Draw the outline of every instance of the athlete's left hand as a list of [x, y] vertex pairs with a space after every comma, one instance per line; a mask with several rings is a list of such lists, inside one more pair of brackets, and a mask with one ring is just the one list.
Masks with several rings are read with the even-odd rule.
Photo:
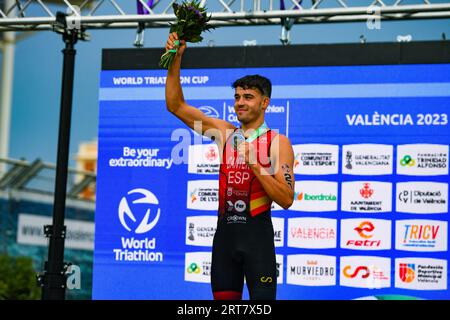
[[257, 164], [256, 150], [253, 144], [247, 142], [243, 142], [239, 144], [238, 148], [238, 152], [239, 156], [243, 157], [247, 165], [252, 166]]

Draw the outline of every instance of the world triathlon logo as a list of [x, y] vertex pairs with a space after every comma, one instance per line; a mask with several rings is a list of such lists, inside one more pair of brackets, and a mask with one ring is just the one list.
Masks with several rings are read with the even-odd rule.
[[[133, 210], [131, 209], [126, 196], [122, 198], [119, 205], [118, 213], [120, 222], [125, 229], [131, 232], [134, 228], [134, 233], [138, 234], [142, 234], [147, 232], [151, 230], [157, 223], [159, 219], [160, 215], [159, 201], [153, 193], [145, 189], [141, 188], [130, 190], [127, 195], [138, 194], [143, 196], [132, 201], [133, 206]], [[135, 215], [138, 210], [139, 204], [145, 205], [145, 215], [139, 223]], [[151, 210], [157, 210], [156, 216], [150, 222]], [[136, 228], [133, 226], [137, 224], [139, 225]], [[131, 225], [131, 228], [128, 224], [129, 222]], [[133, 222], [131, 224], [130, 220]]]
[[200, 106], [198, 109], [202, 111], [206, 116], [214, 118], [220, 118], [219, 112], [214, 108], [210, 106]]

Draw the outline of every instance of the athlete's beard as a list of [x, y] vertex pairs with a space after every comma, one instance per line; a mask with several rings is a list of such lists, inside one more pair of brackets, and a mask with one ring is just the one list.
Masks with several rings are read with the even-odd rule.
[[[240, 117], [238, 112], [236, 112], [238, 120], [240, 123], [246, 125], [257, 119], [258, 119], [259, 115], [255, 115], [255, 113], [250, 111], [247, 111], [246, 116], [242, 117]], [[262, 105], [260, 105], [259, 110], [261, 112], [263, 112], [262, 107]], [[253, 117], [251, 116], [254, 115]], [[248, 110], [250, 110], [249, 108]]]

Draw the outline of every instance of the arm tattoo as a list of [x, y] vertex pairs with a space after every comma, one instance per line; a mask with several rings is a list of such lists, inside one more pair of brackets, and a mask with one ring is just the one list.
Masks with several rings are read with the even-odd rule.
[[283, 164], [282, 167], [282, 169], [284, 173], [284, 177], [286, 182], [293, 191], [292, 177], [290, 173], [291, 171], [289, 165], [285, 164]]

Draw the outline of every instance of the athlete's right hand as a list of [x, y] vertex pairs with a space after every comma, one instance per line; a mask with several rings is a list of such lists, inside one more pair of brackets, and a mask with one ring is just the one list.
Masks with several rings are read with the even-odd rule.
[[[174, 33], [170, 33], [165, 47], [166, 51], [174, 49], [174, 45], [176, 40], [179, 40], [178, 36], [176, 32], [172, 32]], [[177, 50], [177, 54], [175, 55], [179, 58], [181, 58], [187, 46], [186, 45], [186, 41], [184, 40], [180, 40], [180, 44]]]

